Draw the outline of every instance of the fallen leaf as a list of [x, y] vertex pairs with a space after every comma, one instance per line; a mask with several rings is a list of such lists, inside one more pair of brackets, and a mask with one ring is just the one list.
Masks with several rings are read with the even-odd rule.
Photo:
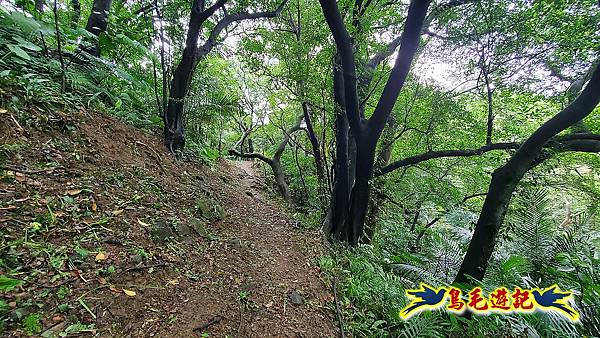
[[95, 258], [96, 261], [102, 261], [106, 259], [106, 254], [103, 252], [98, 252], [98, 253]]
[[112, 215], [115, 216], [119, 215], [124, 212], [123, 211], [121, 208], [120, 210], [118, 210], [112, 211]]
[[67, 189], [66, 194], [70, 196], [75, 196], [81, 193], [83, 191], [80, 189], [74, 189], [72, 190], [68, 190]]
[[174, 279], [175, 280], [169, 280], [167, 283], [167, 285], [177, 285], [179, 284], [178, 280]]
[[265, 307], [269, 308], [273, 306], [273, 301], [268, 302], [266, 305], [265, 303]]
[[110, 285], [109, 288], [111, 291], [115, 292], [119, 292], [121, 291], [117, 289], [114, 285]]
[[92, 202], [91, 209], [92, 211], [96, 212], [97, 210], [97, 204], [94, 202]]
[[54, 316], [53, 318], [52, 316], [52, 321], [57, 322], [59, 322], [63, 320], [63, 317], [59, 316]]
[[122, 289], [122, 290], [126, 295], [130, 297], [134, 297], [136, 294], [136, 292], [134, 291], [129, 290], [125, 289]]
[[139, 224], [145, 227], [149, 227], [150, 225], [138, 219], [139, 220], [137, 220]]
[[16, 172], [15, 175], [15, 180], [19, 181], [21, 182], [26, 180], [26, 178], [24, 174], [19, 172]]
[[106, 284], [106, 279], [102, 277], [99, 277], [98, 280], [98, 282], [102, 285]]

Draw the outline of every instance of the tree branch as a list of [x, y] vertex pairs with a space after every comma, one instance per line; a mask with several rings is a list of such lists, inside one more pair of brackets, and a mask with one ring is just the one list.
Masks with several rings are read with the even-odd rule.
[[230, 149], [229, 151], [229, 155], [236, 156], [243, 158], [252, 159], [258, 159], [270, 165], [272, 165], [272, 159], [269, 158], [262, 154], [258, 153], [241, 153], [239, 152], [235, 149]]
[[296, 124], [286, 131], [284, 131], [284, 139], [280, 142], [276, 151], [272, 158], [268, 158], [268, 157], [262, 154], [258, 153], [241, 153], [234, 149], [229, 149], [229, 155], [236, 156], [243, 158], [258, 159], [272, 166], [274, 162], [278, 162], [286, 147], [290, 140], [292, 134], [297, 131], [302, 129], [301, 127], [301, 123], [303, 119], [303, 115], [301, 115], [296, 119]]
[[357, 89], [356, 60], [354, 56], [353, 45], [340, 13], [339, 9], [335, 0], [319, 0], [326, 20], [334, 39], [338, 54], [341, 61], [344, 86], [345, 104], [346, 114], [350, 125], [355, 133], [359, 133], [362, 128], [362, 120], [360, 116], [360, 107]]
[[393, 54], [396, 49], [400, 46], [402, 37], [400, 36], [389, 42], [385, 49], [376, 54], [366, 63], [365, 67], [368, 69], [373, 70], [385, 59]]
[[[196, 1], [194, 5], [196, 5], [192, 9], [192, 15], [198, 13], [194, 20], [190, 22], [189, 30], [192, 31], [195, 29], [199, 29], [206, 20], [211, 16], [220, 8], [225, 5], [228, 0], [219, 0], [207, 9], [203, 10], [203, 1]], [[188, 35], [189, 37], [189, 32]]]
[[273, 157], [278, 159], [279, 158], [280, 158], [285, 148], [289, 142], [291, 135], [292, 134], [297, 131], [301, 129], [301, 123], [304, 117], [303, 115], [299, 115], [297, 119], [295, 125], [286, 131], [284, 131], [284, 135], [285, 134], [283, 139], [278, 146], [278, 147]]
[[[274, 11], [260, 12], [252, 13], [244, 12], [229, 14], [221, 19], [212, 30], [209, 37], [203, 45], [199, 47], [196, 53], [198, 57], [204, 56], [208, 54], [216, 44], [220, 33], [230, 24], [238, 21], [250, 19], [269, 18], [279, 16], [288, 0], [284, 0]], [[219, 0], [223, 2], [228, 0]]]
[[[426, 27], [422, 33], [433, 36], [440, 37], [440, 36], [431, 31], [427, 28], [431, 22], [433, 20], [439, 15], [445, 11], [452, 8], [462, 5], [470, 3], [476, 0], [454, 0], [444, 4], [439, 5], [432, 9], [432, 10], [425, 20], [426, 24], [424, 26]], [[393, 54], [396, 49], [400, 46], [401, 42], [401, 36], [396, 38], [387, 44], [383, 50], [373, 56], [366, 64], [367, 69], [373, 70], [384, 60]]]
[[372, 116], [368, 121], [369, 131], [376, 135], [380, 134], [401, 90], [408, 75], [413, 59], [418, 47], [424, 21], [430, 2], [426, 0], [411, 1], [411, 2], [401, 38], [401, 46], [393, 68]]
[[[374, 175], [374, 177], [382, 176], [399, 168], [420, 163], [432, 159], [450, 157], [467, 157], [480, 155], [493, 150], [516, 150], [520, 148], [521, 143], [512, 142], [510, 143], [497, 143], [491, 144], [475, 149], [451, 150], [430, 151], [417, 155], [409, 157], [393, 162], [377, 171]], [[569, 151], [590, 152], [595, 153], [600, 152], [600, 134], [582, 133], [574, 133], [556, 137], [548, 142], [545, 147], [561, 151]]]

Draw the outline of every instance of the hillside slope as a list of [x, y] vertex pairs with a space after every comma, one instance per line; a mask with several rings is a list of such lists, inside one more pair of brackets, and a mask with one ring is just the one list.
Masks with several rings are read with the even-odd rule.
[[330, 312], [332, 296], [319, 279], [319, 270], [315, 260], [321, 250], [317, 235], [299, 230], [275, 201], [266, 195], [249, 162], [233, 165], [224, 161], [214, 171], [191, 161], [176, 163], [164, 149], [158, 137], [128, 126], [113, 118], [96, 113], [22, 112], [18, 115], [2, 109], [0, 113], [0, 248], [0, 275], [24, 282], [4, 294], [0, 314], [4, 324], [2, 336], [53, 335], [72, 333], [110, 337], [226, 337], [330, 337], [336, 335]]

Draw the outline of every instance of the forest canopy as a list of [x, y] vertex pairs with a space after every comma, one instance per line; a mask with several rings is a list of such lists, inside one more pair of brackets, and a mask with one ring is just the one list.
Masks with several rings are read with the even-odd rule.
[[[517, 337], [600, 336], [600, 156], [600, 3], [595, 0], [568, 1], [440, 0], [383, 1], [375, 0], [190, 0], [114, 0], [0, 0], [0, 82], [2, 107], [16, 112], [30, 106], [99, 110], [159, 135], [166, 151], [182, 165], [193, 157], [216, 169], [221, 161], [252, 161], [259, 166], [274, 200], [280, 200], [304, 229], [318, 229], [329, 250], [318, 259], [324, 281], [337, 280], [341, 307], [331, 311], [343, 314], [342, 330], [355, 337], [444, 336]], [[581, 316], [574, 323], [553, 312], [474, 316], [435, 311], [404, 322], [398, 311], [408, 304], [404, 290], [417, 288], [421, 282], [437, 286], [480, 287], [488, 291], [500, 287], [545, 288], [555, 284], [574, 293], [572, 306]]]

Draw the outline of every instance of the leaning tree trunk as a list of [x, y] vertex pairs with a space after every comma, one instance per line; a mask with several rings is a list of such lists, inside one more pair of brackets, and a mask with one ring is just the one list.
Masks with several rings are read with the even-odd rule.
[[302, 104], [302, 109], [308, 137], [311, 144], [315, 165], [316, 172], [319, 186], [319, 191], [320, 199], [325, 191], [325, 171], [324, 167], [323, 158], [321, 154], [319, 141], [314, 130], [308, 102], [304, 101]]
[[[106, 31], [108, 24], [108, 18], [112, 0], [94, 0], [93, 7], [87, 22], [86, 29], [88, 31], [98, 37], [101, 33]], [[91, 47], [83, 48], [83, 50], [94, 56], [99, 57], [101, 52], [98, 42], [93, 41]]]
[[487, 195], [466, 254], [454, 282], [463, 283], [469, 282], [469, 276], [477, 280], [482, 280], [484, 276], [496, 243], [497, 236], [504, 219], [511, 197], [518, 183], [540, 155], [545, 144], [560, 132], [570, 127], [590, 114], [600, 100], [600, 67], [596, 67], [586, 87], [576, 99], [560, 112], [537, 129], [521, 146], [505, 165], [494, 171]]
[[279, 192], [285, 201], [290, 201], [291, 196], [289, 190], [282, 168], [280, 158], [275, 158], [271, 161], [270, 165], [272, 169], [275, 181]]

